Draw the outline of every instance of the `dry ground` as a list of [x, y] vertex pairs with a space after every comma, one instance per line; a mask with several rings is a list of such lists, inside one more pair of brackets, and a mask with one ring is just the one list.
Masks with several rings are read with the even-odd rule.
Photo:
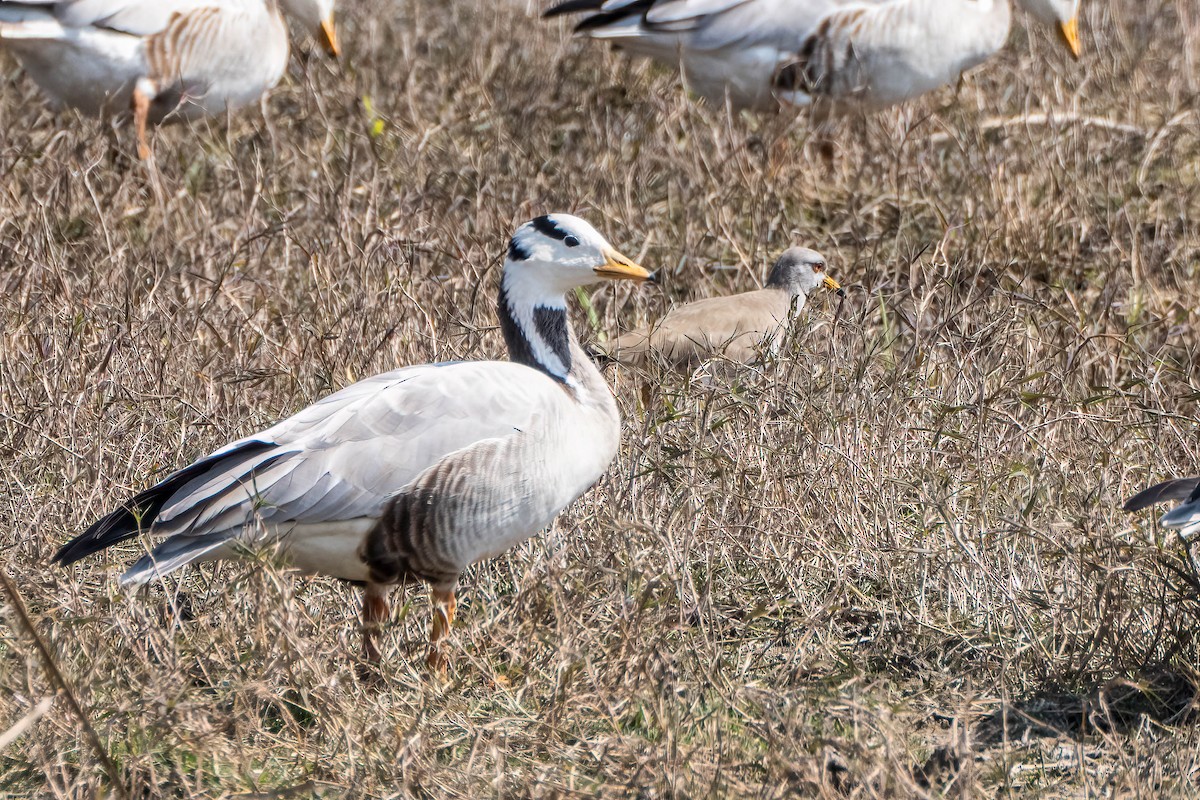
[[[137, 797], [228, 797], [1187, 796], [1199, 791], [1197, 580], [1176, 541], [1118, 506], [1150, 480], [1197, 471], [1200, 10], [1194, 1], [1084, 0], [1085, 59], [1074, 65], [1047, 35], [1016, 29], [1008, 52], [967, 81], [898, 112], [845, 124], [831, 169], [787, 120], [737, 117], [689, 102], [674, 76], [575, 42], [519, 5], [413, 0], [401, 5], [346, 0], [347, 67], [301, 58], [261, 115], [156, 135], [160, 197], [125, 131], [49, 111], [12, 62], [4, 60], [0, 131], [0, 558], [108, 754], [119, 783]], [[711, 383], [609, 370], [626, 418], [624, 444], [613, 470], [545, 535], [467, 574], [451, 683], [437, 686], [420, 669], [427, 608], [423, 592], [399, 595], [382, 691], [355, 679], [356, 592], [330, 580], [298, 578], [263, 560], [196, 569], [132, 598], [118, 591], [114, 576], [140, 552], [132, 545], [64, 571], [47, 564], [57, 545], [150, 479], [373, 371], [425, 360], [502, 355], [491, 306], [504, 241], [515, 224], [550, 209], [583, 212], [625, 252], [665, 271], [665, 288], [598, 287], [577, 322], [589, 337], [650, 320], [672, 301], [754, 287], [770, 256], [794, 241], [822, 249], [850, 296], [815, 303], [783, 359], [764, 374]], [[44, 796], [119, 795], [63, 694], [29, 730], [0, 753], [0, 794]], [[30, 636], [6, 601], [0, 637], [0, 731], [55, 693]]]

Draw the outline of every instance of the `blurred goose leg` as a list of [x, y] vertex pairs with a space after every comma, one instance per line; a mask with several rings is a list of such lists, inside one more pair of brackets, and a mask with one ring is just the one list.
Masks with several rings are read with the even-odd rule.
[[830, 116], [828, 111], [822, 107], [815, 107], [810, 116], [810, 139], [821, 161], [823, 168], [830, 171], [835, 167], [837, 152], [837, 143], [835, 137], [834, 123], [830, 121]]
[[432, 614], [429, 649], [426, 661], [429, 668], [439, 674], [445, 674], [447, 667], [447, 659], [445, 651], [445, 640], [449, 634], [456, 615], [456, 601], [454, 589], [447, 590], [432, 588], [431, 593]]
[[385, 585], [372, 582], [368, 582], [364, 590], [362, 611], [363, 627], [363, 659], [370, 664], [378, 664], [381, 657], [375, 639], [379, 634], [382, 624], [386, 622], [390, 612], [387, 595], [388, 590]]
[[137, 151], [139, 156], [143, 161], [151, 159], [151, 152], [146, 137], [147, 122], [151, 100], [150, 95], [145, 92], [141, 86], [136, 86], [133, 92], [132, 101], [137, 141]]

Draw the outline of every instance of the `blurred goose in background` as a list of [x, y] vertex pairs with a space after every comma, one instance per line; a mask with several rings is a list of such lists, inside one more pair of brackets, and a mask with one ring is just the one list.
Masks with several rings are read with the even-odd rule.
[[683, 305], [672, 310], [655, 325], [626, 333], [597, 348], [609, 358], [624, 363], [640, 363], [653, 356], [676, 368], [690, 369], [717, 353], [731, 361], [749, 364], [761, 356], [764, 350], [775, 350], [789, 321], [804, 306], [808, 295], [821, 286], [845, 294], [838, 282], [826, 274], [826, 260], [820, 253], [806, 248], [793, 247], [784, 252], [773, 266], [764, 289], [736, 295], [704, 299]]
[[1186, 543], [1200, 533], [1200, 477], [1187, 477], [1168, 481], [1157, 484], [1137, 494], [1126, 502], [1122, 509], [1128, 512], [1135, 512], [1162, 502], [1183, 501], [1165, 514], [1160, 520], [1161, 527], [1177, 530], [1181, 539]]
[[[1012, 19], [1009, 0], [566, 0], [546, 10], [545, 17], [590, 11], [574, 28], [578, 35], [609, 42], [629, 52], [681, 67], [687, 87], [713, 102], [727, 101], [736, 109], [770, 110], [782, 105], [813, 107], [815, 121], [853, 109], [875, 110], [902, 102], [958, 80], [962, 73], [988, 59], [1004, 45]], [[1057, 25], [1060, 37], [1077, 58], [1080, 51], [1077, 23], [1078, 0], [1013, 0], [1041, 22]]]
[[121, 576], [122, 584], [138, 585], [197, 561], [235, 558], [250, 546], [276, 545], [283, 559], [300, 570], [363, 583], [364, 656], [372, 663], [380, 658], [373, 636], [388, 614], [387, 587], [414, 578], [430, 583], [434, 608], [428, 664], [444, 669], [443, 642], [455, 617], [455, 591], [461, 572], [475, 562], [500, 554], [549, 525], [561, 510], [591, 487], [605, 472], [617, 451], [621, 426], [615, 401], [602, 376], [580, 347], [568, 321], [565, 292], [604, 279], [646, 280], [650, 273], [620, 254], [586, 221], [563, 213], [538, 218], [517, 228], [507, 250], [497, 308], [511, 361], [450, 362], [401, 368], [352, 384], [260, 433], [235, 441], [173, 474], [126, 502], [60, 549], [54, 559], [63, 566], [143, 532], [166, 539]]
[[289, 51], [287, 30], [279, 3], [317, 38], [332, 56], [340, 52], [333, 21], [333, 0], [15, 0], [0, 0], [0, 47], [14, 54], [37, 85], [56, 102], [95, 116], [132, 110], [140, 157], [150, 157], [145, 126], [168, 118], [193, 119], [221, 114], [257, 101], [282, 78]]

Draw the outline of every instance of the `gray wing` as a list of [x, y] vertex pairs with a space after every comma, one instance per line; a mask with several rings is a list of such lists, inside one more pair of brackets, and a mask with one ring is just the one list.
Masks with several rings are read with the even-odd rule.
[[867, 0], [858, 4], [848, 0], [667, 0], [655, 3], [639, 15], [620, 16], [618, 7], [610, 9], [607, 3], [596, 21], [605, 20], [601, 25], [589, 26], [586, 19], [579, 29], [594, 38], [615, 39], [661, 39], [665, 41], [680, 41], [676, 38], [686, 33], [687, 47], [698, 50], [718, 50], [754, 43], [772, 42], [789, 51], [796, 49], [817, 27], [822, 17], [846, 5], [875, 5], [883, 0]]
[[255, 436], [223, 448], [233, 452], [250, 440], [273, 443], [251, 471], [239, 464], [231, 471], [196, 477], [163, 507], [156, 524], [171, 529], [217, 529], [241, 525], [250, 517], [269, 523], [316, 523], [380, 515], [384, 503], [428, 467], [449, 454], [484, 439], [509, 435], [528, 428], [541, 408], [542, 395], [560, 390], [533, 369], [502, 362], [468, 362], [405, 368], [366, 379], [332, 395]]
[[750, 4], [761, 4], [764, 0], [668, 0], [654, 4], [645, 14], [644, 19], [645, 24], [671, 30], [694, 30], [718, 15], [726, 13], [739, 6]]
[[1163, 527], [1179, 530], [1181, 537], [1186, 540], [1192, 538], [1200, 529], [1200, 495], [1193, 493], [1187, 501], [1174, 508], [1162, 517], [1160, 521]]
[[456, 451], [486, 439], [517, 435], [534, 427], [545, 406], [561, 396], [562, 389], [539, 371], [507, 362], [462, 362], [404, 368], [363, 380], [329, 396], [261, 433], [236, 441], [162, 480], [101, 519], [61, 549], [55, 559], [64, 565], [135, 535], [147, 527], [156, 535], [185, 536], [194, 542], [209, 536], [216, 545], [254, 520], [271, 525], [316, 523], [378, 517], [388, 499], [403, 490], [423, 470]]
[[76, 28], [99, 27], [139, 36], [148, 36], [164, 30], [174, 14], [185, 14], [203, 8], [223, 8], [234, 9], [259, 0], [155, 0], [34, 0], [17, 0], [17, 4], [52, 6], [55, 17], [66, 27]]

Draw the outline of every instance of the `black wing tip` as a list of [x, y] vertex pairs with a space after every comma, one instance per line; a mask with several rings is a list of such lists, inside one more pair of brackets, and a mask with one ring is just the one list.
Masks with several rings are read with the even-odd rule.
[[646, 13], [653, 5], [656, 0], [643, 0], [643, 2], [631, 3], [615, 10], [603, 10], [604, 0], [566, 0], [549, 8], [541, 14], [544, 19], [570, 14], [587, 13], [573, 28], [573, 32], [578, 34], [605, 27], [630, 17], [644, 17]]
[[73, 540], [60, 548], [51, 558], [51, 563], [63, 568], [68, 567], [96, 551], [88, 549], [82, 549], [75, 546], [76, 542]]
[[192, 479], [226, 459], [251, 457], [276, 446], [273, 442], [251, 439], [228, 451], [204, 458], [171, 474], [158, 483], [140, 493], [94, 523], [82, 533], [62, 546], [52, 558], [52, 562], [64, 567], [111, 546], [136, 536], [143, 527], [142, 521], [154, 520], [162, 508], [177, 491]]
[[83, 556], [74, 557], [72, 552], [75, 548], [77, 539], [73, 539], [60, 547], [51, 558], [51, 563], [63, 567], [69, 566]]
[[1133, 496], [1126, 501], [1121, 507], [1124, 512], [1131, 513], [1139, 511], [1148, 506], [1149, 503], [1140, 502], [1142, 499], [1144, 492]]
[[1122, 506], [1122, 510], [1129, 513], [1137, 512], [1154, 505], [1160, 500], [1161, 490], [1164, 484], [1157, 484], [1139, 492], [1126, 500]]
[[62, 546], [51, 559], [53, 563], [66, 567], [88, 556], [135, 536], [139, 529], [137, 518], [127, 507], [123, 507], [103, 517], [88, 527], [85, 531]]

